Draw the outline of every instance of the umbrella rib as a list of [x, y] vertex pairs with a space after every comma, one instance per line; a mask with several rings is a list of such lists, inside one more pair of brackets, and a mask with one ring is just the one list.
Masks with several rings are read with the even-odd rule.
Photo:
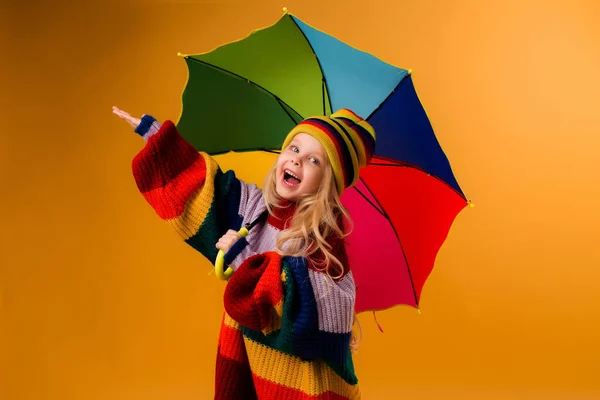
[[369, 166], [390, 167], [401, 167], [412, 168], [424, 173], [432, 177], [440, 182], [450, 189], [462, 198], [463, 200], [468, 201], [465, 195], [449, 184], [444, 180], [438, 176], [428, 172], [423, 168], [411, 163], [403, 162], [398, 162], [398, 160], [386, 157], [375, 155], [378, 159], [384, 160], [388, 160], [394, 164], [377, 163], [373, 162], [369, 163]]
[[271, 153], [276, 154], [280, 154], [281, 151], [279, 151], [268, 149], [260, 149], [260, 150]]
[[379, 201], [377, 201], [376, 196], [374, 196], [372, 191], [366, 183], [362, 178], [360, 178], [362, 182], [369, 192], [373, 195], [373, 199], [377, 202], [384, 218], [388, 221], [396, 237], [401, 248], [402, 252], [407, 268], [416, 307], [419, 308], [419, 304], [412, 276], [411, 271], [407, 257], [403, 247], [402, 242], [397, 231], [392, 222], [389, 216]]
[[301, 114], [299, 113], [292, 107], [276, 95], [267, 89], [257, 83], [246, 78], [240, 75], [228, 70], [206, 62], [202, 61], [192, 57], [188, 57], [190, 60], [218, 70], [225, 73], [229, 74], [242, 80], [244, 80], [267, 93], [269, 95], [273, 97], [284, 110], [290, 118], [294, 124], [298, 124], [290, 114], [286, 106], [295, 113], [302, 118]]
[[[357, 192], [374, 208], [383, 216], [386, 217], [385, 213], [375, 204], [360, 190], [359, 190], [355, 185], [353, 189]], [[363, 182], [364, 185], [364, 179], [363, 181], [361, 177], [361, 181]]]
[[[285, 103], [278, 97], [274, 95], [273, 96], [281, 107], [292, 121], [295, 125], [296, 124], [300, 121], [295, 121], [293, 117], [289, 112], [288, 110], [284, 105], [284, 104], [289, 107], [290, 106]], [[295, 114], [301, 115], [295, 111], [295, 110], [293, 111], [297, 113]]]
[[390, 92], [386, 98], [374, 109], [366, 119], [367, 121], [381, 109], [388, 100], [393, 96], [395, 92], [404, 81], [405, 81], [406, 77], [411, 76], [408, 74], [403, 78], [402, 78], [394, 88]]
[[326, 104], [325, 95], [326, 89], [324, 77], [322, 79], [322, 99], [323, 111], [323, 115], [326, 115]]
[[[312, 45], [303, 31], [295, 20], [294, 18], [290, 17], [292, 21], [296, 26], [305, 39], [311, 51], [315, 57], [321, 73], [322, 79], [322, 91], [323, 113], [324, 117], [327, 115], [325, 93], [329, 93], [329, 89], [323, 70], [322, 66], [318, 57], [317, 56], [315, 51]], [[329, 105], [331, 109], [331, 104], [329, 104]]]

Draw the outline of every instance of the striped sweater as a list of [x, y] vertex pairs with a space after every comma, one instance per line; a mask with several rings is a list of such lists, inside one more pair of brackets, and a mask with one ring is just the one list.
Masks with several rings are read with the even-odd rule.
[[[312, 259], [300, 257], [283, 257], [274, 251], [277, 234], [287, 227], [295, 210], [292, 202], [257, 223], [245, 238], [240, 239], [225, 255], [225, 261], [236, 271], [225, 286], [224, 313], [218, 344], [215, 390], [215, 399], [291, 399], [360, 399], [360, 393], [349, 346], [352, 326], [355, 297], [355, 286], [351, 271], [334, 281], [318, 270]], [[214, 245], [228, 229], [238, 230], [242, 225], [257, 219], [266, 209], [262, 192], [256, 185], [243, 182], [231, 171], [223, 172], [214, 159], [204, 152], [198, 152], [180, 136], [172, 121], [161, 123], [145, 114], [135, 131], [147, 141], [146, 145], [134, 158], [132, 165], [134, 178], [142, 195], [159, 216], [170, 225], [184, 241], [214, 263], [218, 251]], [[341, 261], [348, 265], [343, 242], [331, 240], [332, 250]]]

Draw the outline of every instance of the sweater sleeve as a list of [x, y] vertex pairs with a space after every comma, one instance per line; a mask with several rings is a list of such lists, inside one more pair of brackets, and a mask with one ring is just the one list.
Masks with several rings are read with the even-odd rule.
[[244, 194], [256, 186], [246, 184], [235, 176], [233, 171], [222, 171], [216, 161], [205, 152], [199, 152], [179, 134], [173, 122], [168, 120], [161, 124], [150, 116], [144, 115], [135, 131], [146, 140], [146, 145], [133, 159], [132, 168], [135, 181], [140, 192], [159, 217], [168, 223], [184, 241], [214, 263], [218, 250], [215, 245], [219, 238], [226, 233], [228, 229], [240, 229], [245, 214], [251, 215], [259, 211], [252, 209], [261, 204], [257, 201], [250, 203]]
[[351, 272], [347, 273], [342, 279], [335, 281], [323, 273], [310, 269], [306, 258], [298, 257], [282, 257], [274, 252], [267, 252], [250, 257], [244, 261], [230, 279], [227, 285], [224, 299], [226, 312], [241, 325], [245, 336], [255, 341], [283, 352], [294, 355], [306, 360], [322, 359], [342, 370], [350, 358], [350, 340], [354, 314], [355, 288]]

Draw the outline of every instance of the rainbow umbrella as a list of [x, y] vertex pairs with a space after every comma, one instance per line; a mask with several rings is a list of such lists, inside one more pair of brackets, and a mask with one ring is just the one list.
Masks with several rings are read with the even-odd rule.
[[266, 157], [278, 152], [287, 133], [304, 118], [315, 115], [328, 115], [341, 108], [348, 108], [370, 122], [376, 131], [377, 145], [371, 165], [362, 170], [359, 183], [343, 194], [342, 199], [354, 222], [354, 231], [348, 238], [348, 253], [357, 288], [356, 312], [381, 310], [398, 305], [408, 305], [418, 308], [422, 288], [434, 265], [436, 256], [456, 216], [468, 203], [435, 136], [427, 116], [417, 96], [409, 70], [398, 68], [312, 27], [284, 9], [284, 15], [272, 26], [254, 31], [244, 39], [224, 45], [208, 53], [184, 56], [190, 74], [182, 96], [183, 110], [177, 125], [180, 132], [196, 149], [215, 155], [230, 152], [256, 152], [256, 157]]

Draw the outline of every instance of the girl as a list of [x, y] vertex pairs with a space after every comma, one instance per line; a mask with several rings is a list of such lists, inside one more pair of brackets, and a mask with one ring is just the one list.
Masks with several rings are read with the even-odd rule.
[[[114, 107], [113, 112], [130, 123], [147, 144], [133, 159], [133, 174], [140, 192], [161, 218], [171, 225], [186, 242], [214, 263], [219, 249], [225, 253], [225, 262], [234, 272], [227, 284], [224, 297], [225, 310], [219, 338], [216, 370], [215, 399], [360, 399], [360, 393], [352, 359], [355, 293], [355, 286], [344, 246], [344, 238], [348, 232], [344, 223], [350, 218], [340, 201], [343, 191], [357, 183], [360, 168], [368, 164], [374, 151], [375, 133], [371, 126], [351, 111], [344, 108], [328, 117], [312, 117], [301, 121], [285, 138], [280, 154], [266, 176], [262, 190], [237, 178], [233, 171], [224, 172], [208, 154], [197, 151], [180, 136], [173, 122], [160, 123], [147, 114], [138, 119]], [[241, 238], [237, 231], [244, 225], [250, 228], [248, 235]]]

